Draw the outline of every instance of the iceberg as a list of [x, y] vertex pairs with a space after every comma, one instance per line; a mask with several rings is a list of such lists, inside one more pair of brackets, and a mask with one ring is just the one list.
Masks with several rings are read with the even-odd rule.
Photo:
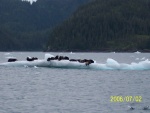
[[54, 57], [54, 55], [49, 54], [45, 54], [45, 58], [44, 59], [40, 59], [32, 61], [20, 61], [10, 62], [0, 63], [0, 66], [13, 66], [18, 67], [16, 66], [21, 67], [32, 67], [36, 68], [40, 67], [55, 68], [65, 68], [70, 69], [68, 68], [79, 69], [87, 69], [104, 70], [150, 70], [150, 61], [147, 59], [143, 61], [141, 61], [138, 63], [133, 63], [129, 64], [125, 63], [120, 63], [113, 59], [109, 58], [107, 59], [106, 63], [96, 63], [96, 61], [93, 61], [95, 62], [89, 65], [84, 64], [86, 63], [74, 62], [67, 60], [55, 60], [47, 61], [47, 58], [52, 57]]

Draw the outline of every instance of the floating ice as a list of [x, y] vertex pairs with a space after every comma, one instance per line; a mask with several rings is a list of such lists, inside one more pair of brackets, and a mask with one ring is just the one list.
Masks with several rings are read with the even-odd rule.
[[134, 53], [138, 54], [140, 53], [142, 53], [138, 51]]
[[39, 58], [39, 60], [31, 61], [21, 61], [11, 62], [1, 63], [0, 66], [10, 66], [27, 67], [35, 67], [33, 68], [41, 67], [58, 68], [66, 68], [83, 69], [88, 69], [105, 70], [150, 70], [150, 61], [148, 59], [143, 61], [141, 61], [138, 63], [134, 63], [134, 62], [130, 64], [122, 63], [120, 63], [113, 59], [109, 58], [107, 59], [106, 63], [102, 64], [103, 63], [97, 63], [95, 62], [87, 66], [86, 67], [85, 63], [73, 62], [68, 61], [70, 60], [60, 60], [62, 61], [55, 60], [47, 61], [47, 58], [51, 57], [55, 57], [53, 55], [49, 54], [45, 54], [45, 58], [40, 60]]
[[33, 67], [36, 69], [39, 67], [35, 66]]
[[112, 53], [117, 53], [115, 52], [109, 52]]
[[70, 52], [70, 54], [74, 54], [76, 53]]
[[108, 58], [107, 61], [106, 66], [112, 68], [116, 68], [117, 70], [120, 66], [120, 64], [116, 61], [110, 58]]
[[43, 59], [47, 60], [49, 58], [54, 57], [54, 55], [47, 53], [45, 54], [45, 58]]

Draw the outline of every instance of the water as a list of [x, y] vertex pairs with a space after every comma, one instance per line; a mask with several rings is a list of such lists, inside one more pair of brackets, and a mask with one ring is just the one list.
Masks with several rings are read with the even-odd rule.
[[[143, 107], [150, 105], [150, 75], [150, 70], [139, 70], [135, 71], [121, 70], [98, 70], [76, 69], [45, 68], [37, 67], [39, 68], [30, 67], [32, 68], [18, 67], [0, 67], [0, 113], [117, 113], [126, 113], [130, 112], [135, 113], [145, 113], [150, 112], [150, 110], [142, 110]], [[126, 63], [137, 62], [142, 61], [142, 59], [150, 59], [150, 54], [142, 53], [138, 54], [134, 53], [77, 53], [73, 54], [67, 53], [51, 53], [57, 56], [57, 54], [70, 56], [68, 57], [73, 58], [91, 58], [95, 60], [100, 63], [105, 63], [107, 58], [112, 58], [116, 60], [120, 63]], [[42, 59], [45, 53], [39, 52], [11, 52], [10, 54], [1, 52], [0, 55], [0, 63], [8, 61], [5, 57], [13, 56], [20, 60], [24, 60], [28, 56], [35, 56]], [[124, 96], [142, 96], [142, 102], [110, 102], [110, 97], [115, 95]], [[128, 106], [131, 106], [135, 107], [135, 110], [129, 110]]]

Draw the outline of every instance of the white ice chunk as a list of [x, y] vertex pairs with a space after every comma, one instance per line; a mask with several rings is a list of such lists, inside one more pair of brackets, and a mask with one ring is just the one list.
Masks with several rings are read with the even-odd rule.
[[18, 61], [12, 62], [0, 63], [0, 66], [11, 66], [26, 67], [26, 68], [29, 67], [35, 67], [33, 68], [42, 67], [65, 68], [83, 69], [89, 69], [106, 70], [150, 70], [150, 61], [148, 59], [143, 61], [141, 61], [137, 63], [134, 62], [130, 64], [124, 63], [119, 63], [113, 59], [109, 58], [107, 59], [106, 63], [102, 64], [103, 63], [97, 63], [95, 62], [91, 64], [86, 66], [85, 63], [73, 62], [72, 62], [68, 60], [60, 60], [62, 61], [55, 60], [47, 61], [47, 58], [51, 57], [55, 57], [52, 55], [47, 53], [46, 55], [45, 53], [45, 59], [32, 61]]
[[137, 54], [142, 53], [138, 51], [136, 51], [138, 52], [133, 52]]
[[45, 60], [47, 60], [49, 58], [54, 57], [54, 55], [47, 53], [45, 55]]
[[110, 58], [108, 58], [107, 61], [106, 65], [109, 67], [117, 69], [120, 67], [120, 64], [116, 61]]

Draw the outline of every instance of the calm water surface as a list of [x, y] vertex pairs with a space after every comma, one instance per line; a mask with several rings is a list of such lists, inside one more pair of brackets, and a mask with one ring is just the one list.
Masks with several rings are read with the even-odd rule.
[[[97, 70], [75, 69], [68, 69], [46, 68], [40, 68], [10, 67], [0, 67], [0, 113], [131, 113], [146, 113], [150, 112], [150, 110], [141, 110], [145, 106], [150, 106], [150, 70], [142, 71], [130, 71], [126, 70], [122, 71], [116, 70], [111, 71], [109, 70]], [[57, 55], [66, 55], [72, 58], [91, 58], [95, 60], [100, 63], [105, 63], [108, 58], [112, 58], [116, 60], [121, 63], [125, 63], [138, 62], [145, 59], [150, 59], [150, 54], [146, 53], [141, 53], [139, 54], [133, 53], [77, 53], [73, 54], [67, 53], [51, 53]], [[45, 53], [39, 52], [12, 52], [9, 54], [1, 51], [0, 56], [0, 63], [7, 61], [7, 57], [13, 56], [20, 60], [24, 60], [28, 56], [35, 56], [41, 59], [44, 58]], [[142, 102], [110, 102], [110, 96], [116, 96], [114, 95], [127, 96], [142, 96]], [[128, 106], [132, 106], [135, 107], [135, 110], [129, 110]]]

